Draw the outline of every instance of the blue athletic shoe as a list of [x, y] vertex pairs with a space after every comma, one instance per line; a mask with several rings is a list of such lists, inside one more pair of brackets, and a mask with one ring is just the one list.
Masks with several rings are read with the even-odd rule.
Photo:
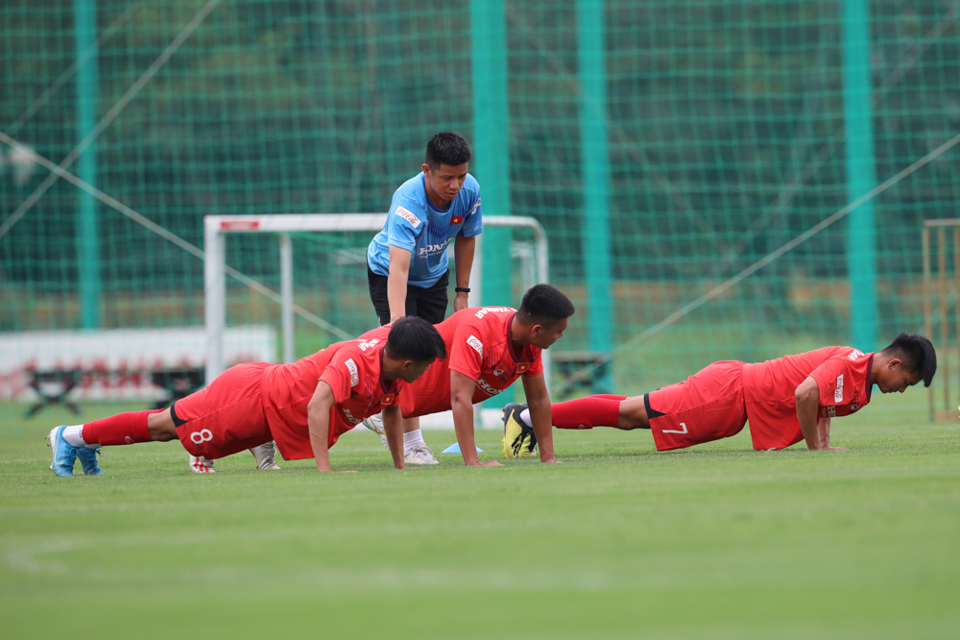
[[78, 453], [78, 448], [73, 446], [66, 442], [62, 435], [67, 426], [58, 426], [52, 430], [46, 437], [47, 444], [52, 450], [52, 463], [50, 468], [54, 471], [57, 476], [68, 477], [72, 477], [74, 467]]
[[77, 457], [81, 460], [84, 475], [104, 475], [104, 471], [99, 467], [97, 459], [98, 454], [102, 455], [100, 448], [95, 449], [91, 449], [87, 447], [78, 447]]

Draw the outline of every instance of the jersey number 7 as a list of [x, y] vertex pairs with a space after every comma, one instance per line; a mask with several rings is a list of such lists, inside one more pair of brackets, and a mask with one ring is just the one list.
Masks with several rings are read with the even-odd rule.
[[683, 430], [665, 430], [667, 429], [662, 430], [662, 433], [689, 434], [688, 433], [687, 425], [683, 422], [679, 423]]

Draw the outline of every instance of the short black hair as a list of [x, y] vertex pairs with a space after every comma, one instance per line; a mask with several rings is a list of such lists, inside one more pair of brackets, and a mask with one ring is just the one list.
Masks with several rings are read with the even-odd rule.
[[425, 162], [432, 170], [439, 168], [441, 164], [456, 166], [469, 162], [472, 157], [472, 151], [466, 139], [458, 133], [451, 131], [445, 131], [433, 135], [428, 142], [426, 149]]
[[432, 361], [437, 358], [445, 359], [447, 355], [445, 344], [439, 333], [433, 325], [423, 318], [412, 316], [407, 316], [397, 320], [393, 325], [388, 335], [386, 346], [387, 351], [392, 358], [399, 359], [410, 359], [417, 362]]
[[523, 296], [518, 314], [519, 319], [525, 324], [549, 324], [569, 317], [575, 313], [575, 307], [566, 295], [554, 287], [548, 284], [537, 284], [529, 289]]
[[912, 334], [900, 333], [890, 345], [882, 350], [885, 354], [898, 357], [903, 360], [904, 364], [909, 370], [919, 373], [925, 387], [929, 387], [931, 383], [937, 368], [937, 359], [935, 350], [930, 340], [918, 334]]

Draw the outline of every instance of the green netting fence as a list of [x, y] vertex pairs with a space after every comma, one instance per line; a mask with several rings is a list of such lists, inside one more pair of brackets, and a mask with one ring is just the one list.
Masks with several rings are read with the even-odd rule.
[[[177, 327], [203, 324], [203, 266], [183, 243], [202, 249], [202, 217], [208, 214], [385, 212], [394, 189], [419, 170], [427, 137], [438, 130], [457, 129], [473, 142], [486, 215], [520, 215], [538, 218], [549, 234], [551, 281], [569, 294], [579, 309], [556, 353], [601, 353], [611, 364], [596, 386], [633, 394], [680, 379], [715, 359], [761, 359], [835, 342], [876, 350], [900, 330], [922, 331], [924, 300], [921, 231], [925, 219], [955, 217], [960, 203], [959, 151], [942, 147], [960, 133], [960, 3], [953, 0], [756, 2], [735, 0], [605, 1], [209, 0], [5, 0], [0, 12], [0, 159], [0, 331]], [[376, 324], [367, 296], [362, 254], [367, 235], [294, 236], [296, 302], [352, 335]], [[493, 229], [484, 235], [484, 303], [517, 303], [523, 287], [516, 266], [524, 235]], [[275, 289], [279, 286], [276, 238], [244, 235], [228, 241], [227, 263]], [[92, 130], [95, 134], [67, 170], [182, 241], [180, 245], [65, 179], [46, 185], [51, 172], [11, 140], [60, 165]], [[279, 323], [279, 306], [237, 282], [229, 287], [228, 321], [234, 325]], [[747, 275], [752, 266], [920, 159], [924, 163], [818, 233]], [[299, 356], [325, 345], [333, 336], [302, 317], [297, 323]], [[740, 273], [742, 277], [700, 305], [689, 304]]]

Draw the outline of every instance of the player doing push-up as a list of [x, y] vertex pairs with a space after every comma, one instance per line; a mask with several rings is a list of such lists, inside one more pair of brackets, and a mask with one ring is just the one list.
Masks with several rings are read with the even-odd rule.
[[102, 475], [96, 456], [99, 447], [178, 439], [191, 456], [218, 459], [275, 440], [285, 460], [315, 458], [318, 471], [330, 471], [329, 450], [344, 433], [381, 409], [395, 468], [404, 468], [399, 397], [404, 385], [418, 379], [436, 359], [446, 357], [444, 342], [433, 325], [419, 317], [407, 317], [348, 341], [338, 343], [291, 364], [247, 363], [231, 367], [203, 389], [175, 402], [168, 410], [123, 413], [81, 425], [55, 427], [47, 437], [54, 454], [51, 468], [58, 476], [72, 476], [76, 460], [80, 458], [85, 475]]
[[[810, 450], [830, 450], [830, 418], [850, 415], [869, 403], [874, 384], [884, 393], [901, 392], [921, 381], [929, 387], [937, 367], [936, 353], [930, 341], [922, 336], [902, 333], [887, 347], [878, 353], [864, 353], [854, 348], [833, 346], [759, 363], [732, 361], [715, 362], [682, 382], [638, 396], [598, 395], [552, 405], [552, 424], [558, 428], [581, 429], [606, 426], [629, 430], [637, 428], [650, 429], [658, 451], [677, 449], [734, 436], [748, 421], [754, 450], [782, 449], [804, 440]], [[505, 441], [523, 443], [523, 450], [532, 451], [537, 442], [524, 405], [509, 405], [504, 409]], [[504, 447], [504, 454], [514, 458], [517, 450]]]
[[562, 292], [548, 284], [537, 284], [524, 294], [519, 310], [508, 307], [464, 308], [436, 326], [444, 341], [449, 357], [432, 368], [413, 384], [409, 385], [401, 399], [401, 409], [405, 422], [419, 428], [418, 416], [451, 410], [457, 439], [465, 464], [469, 466], [500, 466], [496, 461], [479, 462], [474, 437], [473, 406], [502, 392], [520, 378], [532, 417], [528, 422], [541, 438], [540, 458], [543, 463], [555, 463], [550, 425], [550, 401], [543, 374], [542, 350], [550, 347], [562, 336], [576, 308]]

